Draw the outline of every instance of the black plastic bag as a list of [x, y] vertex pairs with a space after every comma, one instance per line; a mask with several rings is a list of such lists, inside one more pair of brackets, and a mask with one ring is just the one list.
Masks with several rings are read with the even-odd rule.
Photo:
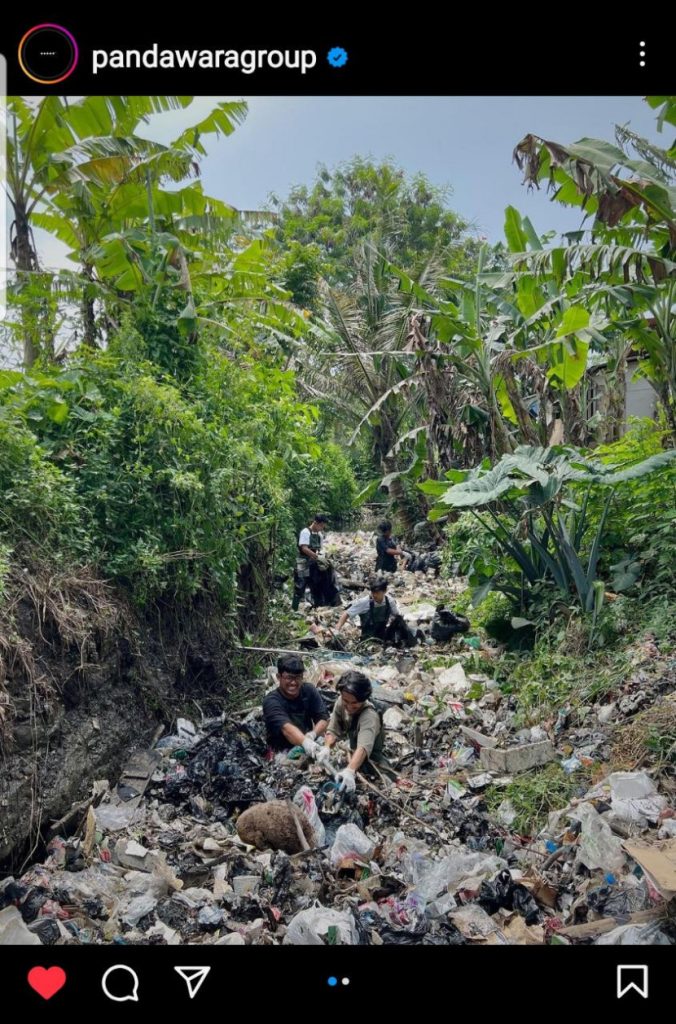
[[440, 642], [444, 642], [451, 639], [455, 635], [468, 632], [470, 628], [470, 622], [466, 617], [457, 615], [446, 608], [443, 604], [437, 607], [431, 627], [431, 635], [433, 639]]

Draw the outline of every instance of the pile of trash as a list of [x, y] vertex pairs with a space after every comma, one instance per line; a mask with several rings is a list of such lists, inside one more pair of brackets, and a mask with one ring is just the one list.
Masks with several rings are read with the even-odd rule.
[[[453, 583], [406, 570], [394, 575], [391, 589], [409, 622], [431, 629], [422, 645], [402, 652], [376, 645], [339, 652], [319, 647], [306, 656], [306, 678], [333, 701], [337, 677], [353, 667], [371, 676], [386, 731], [386, 751], [398, 781], [359, 779], [356, 794], [339, 794], [326, 771], [310, 759], [267, 754], [259, 700], [247, 710], [196, 723], [184, 719], [150, 751], [137, 751], [117, 785], [96, 783], [79, 833], [52, 838], [42, 863], [0, 883], [0, 944], [426, 944], [670, 944], [676, 942], [676, 786], [673, 773], [612, 769], [613, 735], [647, 702], [576, 710], [562, 708], [557, 719], [519, 730], [515, 702], [488, 673], [476, 669], [486, 651], [469, 630], [440, 641], [430, 633], [439, 603], [452, 597]], [[487, 801], [487, 794], [506, 791], [514, 780], [556, 762], [570, 775], [593, 764], [596, 781], [583, 783], [569, 805], [555, 812], [535, 835], [521, 835], [516, 829], [517, 813], [509, 798]], [[336, 538], [334, 552], [345, 578], [363, 582], [374, 550], [368, 534]], [[309, 612], [306, 620], [320, 632], [336, 621], [340, 608]], [[276, 685], [273, 667], [266, 672], [260, 691]], [[669, 713], [675, 695], [659, 694]]]

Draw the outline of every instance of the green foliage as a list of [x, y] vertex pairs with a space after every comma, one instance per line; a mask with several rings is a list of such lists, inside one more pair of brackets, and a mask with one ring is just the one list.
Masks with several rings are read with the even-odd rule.
[[[470, 471], [454, 472], [440, 499], [440, 507], [469, 508], [502, 552], [502, 564], [489, 576], [473, 562], [474, 582], [487, 593], [491, 588], [503, 591], [522, 612], [546, 594], [546, 588], [555, 587], [565, 602], [573, 596], [584, 612], [592, 612], [595, 620], [603, 603], [604, 585], [596, 576], [606, 520], [613, 495], [612, 487], [625, 484], [635, 486], [648, 475], [673, 465], [676, 451], [659, 452], [639, 461], [610, 464], [587, 458], [573, 449], [519, 446], [511, 455], [504, 456], [493, 468], [482, 465]], [[604, 492], [604, 498], [594, 529], [590, 529], [589, 500], [600, 487]], [[472, 599], [478, 603], [480, 590]]]
[[338, 445], [329, 442], [318, 444], [316, 454], [305, 453], [288, 460], [285, 481], [293, 497], [290, 511], [293, 518], [294, 533], [296, 533], [312, 519], [315, 513], [324, 511], [329, 517], [329, 529], [347, 524], [355, 510], [357, 502], [357, 490], [352, 469], [348, 459], [343, 451]]
[[[36, 437], [15, 411], [0, 407], [0, 492], [2, 499], [0, 510], [0, 542], [5, 540], [28, 542], [57, 556], [70, 555], [87, 548], [89, 541], [86, 512], [80, 505], [74, 483], [59, 467], [48, 460]], [[35, 405], [29, 402], [27, 416], [37, 413]]]
[[[215, 597], [225, 606], [235, 610], [238, 569], [278, 543], [291, 547], [293, 531], [285, 512], [322, 496], [337, 517], [350, 509], [355, 489], [348, 463], [338, 452], [321, 448], [314, 439], [315, 413], [295, 398], [293, 376], [255, 360], [233, 362], [206, 343], [198, 348], [188, 392], [184, 391], [155, 364], [141, 357], [149, 342], [128, 322], [107, 354], [71, 362], [66, 371], [55, 370], [32, 375], [6, 374], [0, 384], [0, 486], [4, 493], [0, 533], [9, 538], [28, 539], [48, 549], [95, 565], [104, 575], [127, 587], [138, 604], [147, 605], [161, 596], [167, 602], [184, 603], [201, 592]], [[294, 480], [289, 466], [303, 466], [306, 475]], [[158, 343], [150, 331], [150, 344]]]
[[[610, 574], [610, 588], [617, 593], [637, 588], [649, 598], [662, 594], [674, 596], [676, 592], [676, 466], [672, 463], [659, 472], [628, 480], [618, 485], [604, 528], [604, 546], [607, 550], [601, 564]], [[669, 443], [669, 433], [651, 420], [635, 421], [633, 427], [621, 440], [596, 450], [595, 454], [604, 462], [631, 466], [651, 457], [663, 455], [665, 445]], [[597, 500], [590, 512], [594, 517], [600, 516]]]
[[447, 206], [450, 189], [434, 186], [422, 173], [410, 177], [389, 160], [377, 165], [360, 156], [331, 170], [321, 166], [313, 186], [295, 186], [285, 200], [272, 196], [278, 217], [277, 238], [286, 246], [291, 242], [313, 247], [313, 252], [321, 252], [323, 274], [332, 285], [354, 283], [358, 273], [354, 257], [365, 239], [395, 263], [409, 271], [422, 268], [434, 254], [442, 255], [448, 270], [467, 265], [466, 258], [471, 249], [470, 243], [462, 240], [467, 224]]
[[559, 765], [553, 764], [540, 769], [534, 769], [521, 775], [506, 787], [490, 786], [486, 792], [485, 799], [490, 812], [495, 813], [502, 802], [509, 799], [517, 814], [512, 828], [520, 835], [535, 835], [546, 824], [549, 813], [566, 807], [572, 798], [589, 786], [589, 775], [581, 771], [568, 775]]

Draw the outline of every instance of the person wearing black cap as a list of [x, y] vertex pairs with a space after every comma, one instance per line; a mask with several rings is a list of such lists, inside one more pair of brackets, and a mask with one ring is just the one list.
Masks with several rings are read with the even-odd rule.
[[320, 749], [315, 740], [326, 731], [328, 718], [322, 697], [316, 687], [303, 682], [304, 665], [300, 656], [288, 654], [280, 657], [277, 663], [278, 688], [266, 696], [263, 703], [263, 713], [269, 746], [276, 751], [286, 750], [300, 745], [308, 756], [315, 758]]
[[300, 532], [298, 543], [298, 553], [294, 578], [294, 592], [292, 606], [294, 610], [298, 610], [300, 603], [304, 598], [306, 589], [309, 584], [313, 598], [313, 603], [318, 604], [314, 599], [317, 595], [318, 585], [321, 581], [321, 576], [317, 569], [317, 564], [321, 559], [322, 533], [328, 522], [328, 517], [318, 512], [309, 527], [303, 528]]
[[368, 762], [381, 766], [390, 774], [389, 767], [383, 753], [383, 726], [379, 713], [371, 702], [372, 684], [368, 677], [358, 671], [349, 671], [340, 677], [336, 685], [340, 695], [334, 706], [327, 730], [325, 747], [319, 758], [320, 762], [328, 762], [331, 748], [341, 739], [348, 738], [350, 754], [347, 766], [336, 775], [336, 780], [348, 793], [356, 789], [356, 774], [363, 766], [368, 770]]
[[386, 579], [375, 577], [369, 582], [370, 596], [358, 599], [342, 614], [337, 624], [336, 632], [339, 632], [349, 617], [353, 618], [360, 616], [361, 640], [376, 638], [386, 643], [404, 642], [408, 646], [415, 644], [415, 638], [406, 624], [395, 600], [386, 594], [388, 584]]

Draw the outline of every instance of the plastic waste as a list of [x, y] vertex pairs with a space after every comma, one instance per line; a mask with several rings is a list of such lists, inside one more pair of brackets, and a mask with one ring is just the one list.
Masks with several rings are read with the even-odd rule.
[[649, 924], [644, 926], [634, 925], [623, 925], [599, 937], [594, 944], [599, 945], [671, 945], [672, 943], [657, 924]]
[[133, 899], [129, 904], [124, 912], [120, 915], [120, 919], [126, 924], [134, 928], [143, 918], [154, 910], [157, 904], [157, 900], [153, 897], [149, 895], [142, 895]]
[[214, 929], [219, 927], [225, 920], [225, 916], [224, 911], [217, 907], [205, 906], [199, 910], [197, 921], [204, 929]]
[[656, 786], [645, 772], [615, 772], [608, 777], [611, 791], [611, 808], [614, 816], [626, 822], [641, 825], [647, 822], [657, 823], [661, 812], [667, 807], [667, 800], [658, 794]]
[[437, 609], [431, 625], [431, 636], [438, 642], [444, 642], [449, 640], [455, 635], [468, 632], [470, 628], [470, 622], [466, 617], [457, 615], [440, 604]]
[[658, 839], [676, 838], [676, 818], [671, 818], [663, 821], [660, 826], [658, 833]]
[[533, 896], [524, 885], [514, 882], [510, 871], [504, 869], [491, 881], [484, 881], [481, 886], [478, 902], [490, 916], [500, 909], [514, 910], [524, 917], [527, 926], [541, 921], [541, 913]]
[[467, 678], [462, 665], [458, 662], [449, 668], [440, 673], [434, 685], [435, 694], [440, 696], [449, 695], [460, 697], [466, 694], [470, 689], [472, 685]]
[[356, 824], [349, 823], [339, 827], [329, 855], [332, 866], [337, 867], [345, 860], [350, 859], [369, 862], [375, 851], [375, 845], [362, 831]]
[[326, 839], [325, 828], [320, 818], [313, 792], [308, 786], [303, 786], [296, 793], [293, 799], [293, 803], [303, 811], [314, 831], [315, 837], [315, 845], [320, 848], [325, 845]]
[[0, 946], [27, 945], [42, 945], [40, 938], [29, 930], [23, 920], [21, 914], [16, 907], [8, 907], [0, 912]]
[[590, 803], [581, 803], [573, 810], [568, 815], [581, 823], [581, 834], [578, 848], [577, 859], [590, 870], [599, 869], [606, 871], [621, 871], [627, 861], [622, 848], [621, 840], [613, 834], [609, 826]]
[[188, 750], [192, 748], [200, 737], [200, 735], [196, 727], [190, 720], [178, 717], [177, 722], [176, 733], [160, 739], [156, 744], [156, 748], [171, 751], [181, 749]]
[[478, 852], [465, 852], [458, 850], [438, 861], [431, 861], [425, 854], [414, 852], [406, 857], [402, 866], [405, 876], [419, 894], [427, 900], [432, 900], [445, 891], [451, 891], [467, 877], [493, 874], [507, 866], [505, 861], [498, 857]]
[[337, 911], [322, 906], [318, 901], [312, 907], [295, 915], [289, 924], [283, 943], [287, 945], [356, 945], [359, 940], [356, 924], [350, 911]]
[[517, 818], [518, 813], [509, 799], [502, 801], [496, 812], [496, 817], [499, 823], [506, 827], [511, 826]]
[[379, 914], [395, 932], [404, 931], [412, 935], [418, 935], [424, 933], [426, 926], [425, 914], [426, 910], [426, 898], [418, 892], [414, 891], [407, 894], [406, 898], [402, 900], [395, 897], [390, 897], [381, 901], [376, 907]]

